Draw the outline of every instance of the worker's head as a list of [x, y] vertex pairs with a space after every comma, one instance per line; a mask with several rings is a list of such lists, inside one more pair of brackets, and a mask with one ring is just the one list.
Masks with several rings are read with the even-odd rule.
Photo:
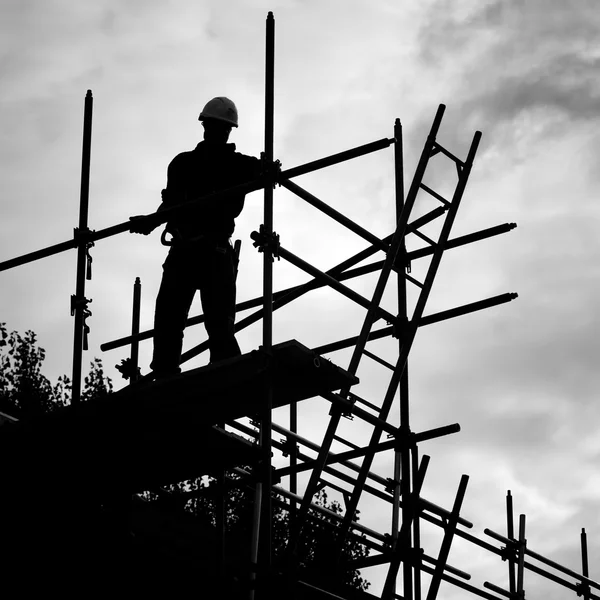
[[204, 130], [204, 140], [208, 142], [220, 144], [227, 144], [232, 128], [232, 126], [222, 121], [215, 119], [203, 119], [202, 123]]
[[220, 143], [226, 143], [233, 127], [238, 127], [238, 113], [235, 104], [229, 99], [225, 97], [215, 97], [206, 104], [199, 116], [199, 119], [202, 123], [204, 127], [204, 140]]

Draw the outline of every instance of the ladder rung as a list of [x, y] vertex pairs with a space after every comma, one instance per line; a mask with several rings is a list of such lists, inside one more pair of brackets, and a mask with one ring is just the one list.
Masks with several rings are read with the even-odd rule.
[[333, 439], [342, 443], [355, 450], [359, 449], [359, 446], [352, 443], [337, 435], [333, 435]]
[[384, 366], [393, 371], [395, 370], [395, 366], [374, 354], [366, 350], [363, 350], [363, 354], [378, 363]]
[[449, 206], [450, 202], [444, 198], [439, 194], [433, 190], [423, 183], [422, 184], [421, 182], [420, 187], [434, 197], [444, 204], [445, 206]]
[[379, 413], [381, 409], [377, 406], [351, 392], [348, 393], [348, 398], [351, 400], [361, 403], [366, 406]]
[[423, 284], [422, 284], [417, 280], [406, 273], [405, 274], [406, 279], [418, 287], [422, 289], [423, 288]]
[[452, 160], [458, 165], [463, 166], [464, 162], [454, 155], [442, 146], [435, 140], [430, 156], [434, 156], [436, 154], [440, 152], [442, 153]]
[[436, 246], [436, 243], [430, 238], [418, 230], [416, 230], [412, 232], [430, 245], [434, 247]]

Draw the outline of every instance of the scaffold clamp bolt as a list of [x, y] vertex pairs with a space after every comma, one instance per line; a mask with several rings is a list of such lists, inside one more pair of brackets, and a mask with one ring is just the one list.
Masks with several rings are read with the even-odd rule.
[[279, 235], [274, 232], [269, 233], [265, 232], [264, 224], [261, 224], [258, 232], [254, 231], [249, 235], [253, 241], [253, 246], [257, 248], [259, 252], [263, 252], [269, 249], [272, 255], [272, 261], [276, 257], [279, 261], [280, 257], [279, 255], [280, 241]]
[[129, 356], [128, 358], [122, 359], [120, 364], [115, 365], [115, 368], [120, 372], [123, 379], [132, 381], [137, 378], [140, 374], [140, 367], [134, 367], [133, 362]]
[[84, 319], [92, 314], [87, 305], [93, 301], [84, 297], [79, 297], [73, 293], [71, 296], [70, 308], [71, 316], [75, 316], [75, 312], [80, 306], [83, 307]]

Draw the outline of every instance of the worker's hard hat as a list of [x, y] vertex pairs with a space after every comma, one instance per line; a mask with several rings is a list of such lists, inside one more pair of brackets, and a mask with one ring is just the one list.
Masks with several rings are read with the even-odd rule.
[[199, 116], [199, 120], [210, 119], [219, 120], [238, 128], [238, 111], [233, 101], [226, 97], [215, 97], [206, 104]]

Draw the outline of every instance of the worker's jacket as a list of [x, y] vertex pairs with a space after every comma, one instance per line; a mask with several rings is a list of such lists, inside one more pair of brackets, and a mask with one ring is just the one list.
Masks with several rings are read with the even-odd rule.
[[[169, 165], [167, 175], [167, 186], [163, 193], [163, 202], [162, 209], [175, 205], [190, 202], [203, 196], [251, 181], [259, 176], [261, 171], [261, 160], [235, 151], [235, 144], [217, 144], [201, 141], [194, 150], [177, 155]], [[175, 239], [189, 240], [201, 236], [221, 240], [230, 238], [234, 230], [236, 217], [241, 213], [244, 204], [245, 194], [238, 194], [203, 203], [170, 219], [166, 228], [173, 233]]]

